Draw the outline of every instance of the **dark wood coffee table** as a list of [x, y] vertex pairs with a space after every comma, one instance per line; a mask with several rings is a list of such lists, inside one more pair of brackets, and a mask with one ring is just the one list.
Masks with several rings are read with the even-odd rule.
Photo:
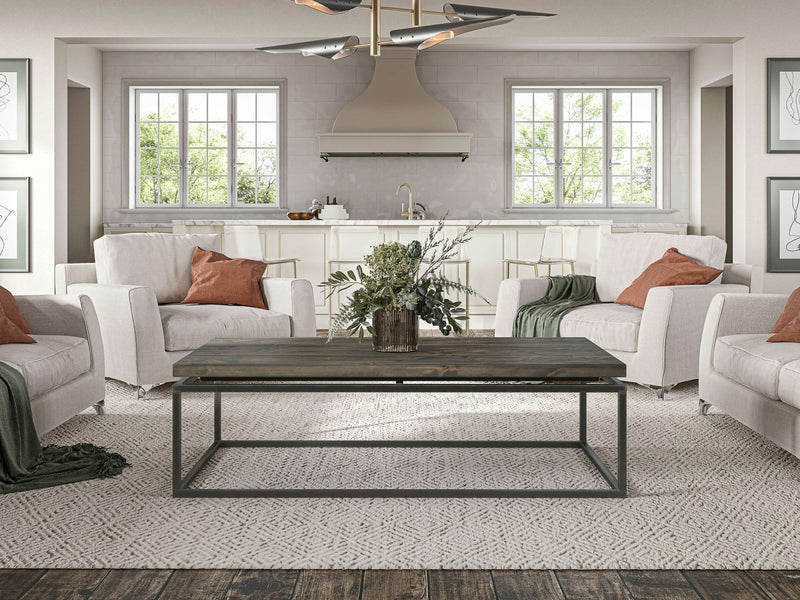
[[[173, 375], [182, 378], [173, 387], [173, 496], [179, 497], [626, 497], [627, 431], [626, 386], [616, 378], [625, 375], [626, 365], [585, 338], [422, 338], [418, 352], [399, 354], [373, 352], [369, 341], [359, 344], [356, 339], [338, 338], [327, 344], [323, 338], [257, 339], [215, 339], [174, 364]], [[463, 392], [512, 393], [558, 392], [579, 394], [578, 440], [550, 441], [292, 440], [222, 440], [222, 394], [226, 392], [452, 392], [456, 389]], [[573, 448], [582, 450], [608, 484], [604, 489], [411, 489], [385, 488], [310, 489], [300, 488], [242, 489], [213, 489], [192, 487], [193, 481], [219, 448], [320, 447]], [[183, 392], [212, 392], [214, 397], [214, 442], [185, 474], [182, 467], [181, 397]], [[618, 395], [618, 440], [616, 477], [587, 442], [587, 393], [612, 392]]]

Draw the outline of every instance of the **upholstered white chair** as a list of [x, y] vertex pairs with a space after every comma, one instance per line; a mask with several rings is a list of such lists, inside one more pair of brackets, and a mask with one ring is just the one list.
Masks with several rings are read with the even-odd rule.
[[237, 225], [223, 226], [223, 253], [232, 258], [243, 258], [265, 262], [268, 266], [264, 276], [269, 276], [270, 266], [290, 263], [293, 267], [293, 276], [297, 279], [297, 258], [265, 258], [258, 226]]
[[34, 424], [38, 434], [42, 435], [93, 405], [98, 413], [102, 413], [105, 391], [103, 342], [97, 316], [92, 302], [86, 295], [74, 296], [31, 295], [15, 297], [20, 310], [33, 332], [31, 336], [37, 344], [0, 344], [0, 360], [21, 372], [27, 384]]
[[212, 234], [177, 235], [154, 233], [135, 233], [100, 237], [94, 244], [96, 263], [57, 265], [56, 286], [58, 293], [84, 294], [91, 299], [96, 309], [105, 347], [106, 376], [139, 387], [140, 396], [144, 396], [150, 387], [173, 380], [172, 365], [195, 349], [217, 337], [314, 337], [316, 333], [313, 288], [308, 280], [283, 278], [264, 278], [261, 283], [268, 310], [241, 306], [180, 304], [191, 286], [191, 260], [196, 246], [209, 250], [220, 251], [220, 236]]
[[700, 350], [699, 379], [700, 413], [705, 415], [712, 404], [796, 456], [800, 458], [800, 343], [783, 342], [773, 343], [767, 342], [771, 331], [784, 309], [789, 296], [773, 294], [719, 294], [712, 300], [706, 317]]
[[[707, 310], [713, 298], [722, 292], [745, 294], [749, 292], [751, 269], [750, 265], [724, 265], [726, 243], [715, 236], [690, 236], [647, 233], [607, 234], [601, 237], [595, 269], [597, 292], [600, 302], [571, 310], [561, 320], [559, 334], [563, 337], [585, 337], [627, 364], [627, 374], [625, 380], [657, 388], [662, 397], [677, 383], [697, 379], [699, 374], [700, 341]], [[725, 270], [721, 278], [707, 285], [668, 286], [652, 288], [647, 297], [644, 309], [612, 303], [652, 262], [657, 260], [671, 247], [705, 265]], [[548, 288], [548, 280], [544, 278], [510, 278], [501, 283], [497, 303], [495, 336], [511, 337], [514, 319], [519, 308], [544, 296]]]

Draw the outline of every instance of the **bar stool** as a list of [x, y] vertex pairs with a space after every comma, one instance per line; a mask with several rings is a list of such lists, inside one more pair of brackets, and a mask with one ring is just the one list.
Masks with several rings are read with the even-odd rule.
[[547, 266], [547, 275], [551, 275], [552, 266], [560, 264], [563, 275], [565, 265], [570, 267], [571, 273], [575, 274], [575, 264], [577, 260], [579, 243], [580, 227], [566, 226], [547, 226], [543, 237], [538, 258], [533, 260], [517, 259], [504, 259], [504, 278], [509, 279], [511, 265], [524, 266], [532, 266], [536, 277], [539, 277], [539, 266]]
[[[457, 273], [457, 279], [460, 283], [461, 266], [464, 265], [465, 275], [465, 285], [470, 288], [470, 260], [465, 254], [463, 243], [457, 249], [457, 255], [451, 259], [444, 261], [443, 268], [451, 265], [455, 266]], [[446, 239], [452, 239], [464, 231], [464, 227], [449, 226], [445, 226], [440, 234]], [[427, 239], [433, 226], [421, 226], [418, 230], [418, 235], [422, 243]], [[466, 316], [470, 317], [470, 295], [465, 293], [464, 307]], [[465, 333], [469, 336], [470, 328], [470, 323], [469, 318], [465, 322]], [[428, 260], [423, 262], [429, 263]]]
[[[379, 227], [375, 226], [332, 226], [330, 230], [329, 255], [331, 257], [328, 261], [328, 275], [345, 266], [364, 265], [364, 256], [370, 253], [373, 247], [382, 243]], [[333, 293], [328, 298], [329, 328], [333, 319]]]
[[265, 258], [261, 243], [259, 231], [257, 226], [223, 226], [223, 247], [226, 255], [233, 258], [244, 258], [264, 262], [268, 265], [263, 277], [268, 277], [270, 265], [293, 264], [293, 277], [297, 279], [297, 258]]

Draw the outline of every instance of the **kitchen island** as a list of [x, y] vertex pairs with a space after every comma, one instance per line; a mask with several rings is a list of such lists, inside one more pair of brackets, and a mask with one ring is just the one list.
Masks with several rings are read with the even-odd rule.
[[[318, 291], [316, 302], [318, 328], [328, 328], [328, 305], [322, 289], [316, 286], [329, 276], [329, 259], [362, 253], [364, 236], [359, 234], [364, 226], [376, 228], [378, 242], [395, 241], [406, 243], [425, 235], [425, 229], [436, 226], [437, 220], [325, 220], [293, 221], [288, 220], [200, 219], [194, 220], [175, 220], [170, 223], [105, 225], [106, 234], [148, 231], [183, 233], [222, 233], [225, 226], [238, 225], [258, 226], [265, 257], [291, 257], [300, 259], [297, 276], [310, 280]], [[493, 328], [497, 292], [504, 273], [502, 260], [510, 258], [535, 259], [539, 255], [545, 230], [549, 226], [579, 226], [581, 230], [576, 273], [590, 273], [595, 257], [600, 234], [644, 231], [686, 234], [686, 225], [665, 223], [653, 224], [613, 224], [610, 220], [504, 219], [482, 221], [462, 250], [464, 257], [469, 258], [471, 285], [487, 299], [474, 298], [471, 303], [471, 327], [476, 330]], [[291, 265], [270, 268], [270, 276], [291, 277]], [[447, 228], [459, 228], [478, 223], [478, 220], [447, 220]], [[512, 267], [511, 277], [533, 277], [532, 268]], [[452, 265], [448, 276], [466, 278], [463, 264], [458, 273]], [[353, 236], [348, 236], [348, 227], [354, 227]], [[553, 274], [560, 274], [557, 267]]]

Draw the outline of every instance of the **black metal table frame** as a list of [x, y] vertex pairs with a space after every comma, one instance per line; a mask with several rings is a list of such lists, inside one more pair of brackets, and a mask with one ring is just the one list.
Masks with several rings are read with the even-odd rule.
[[[590, 380], [567, 380], [549, 379], [541, 382], [427, 383], [409, 383], [400, 380], [393, 383], [367, 382], [333, 382], [329, 379], [317, 384], [307, 379], [295, 382], [282, 377], [279, 383], [260, 378], [257, 383], [250, 380], [186, 377], [173, 385], [173, 497], [249, 498], [260, 497], [285, 498], [379, 497], [474, 498], [480, 497], [573, 498], [623, 498], [627, 496], [627, 404], [625, 384], [613, 377]], [[346, 440], [222, 440], [222, 393], [227, 392], [372, 392], [376, 391], [392, 393], [427, 392], [500, 392], [523, 393], [551, 392], [579, 394], [579, 440], [534, 441]], [[583, 488], [543, 489], [381, 488], [377, 489], [357, 488], [280, 488], [248, 489], [230, 488], [216, 489], [191, 487], [195, 479], [220, 448], [284, 448], [288, 447], [433, 448], [573, 448], [582, 450], [609, 486], [605, 489]], [[182, 464], [182, 394], [188, 392], [214, 392], [214, 441], [184, 476]], [[617, 393], [617, 472], [616, 477], [587, 442], [587, 393], [612, 392]]]

